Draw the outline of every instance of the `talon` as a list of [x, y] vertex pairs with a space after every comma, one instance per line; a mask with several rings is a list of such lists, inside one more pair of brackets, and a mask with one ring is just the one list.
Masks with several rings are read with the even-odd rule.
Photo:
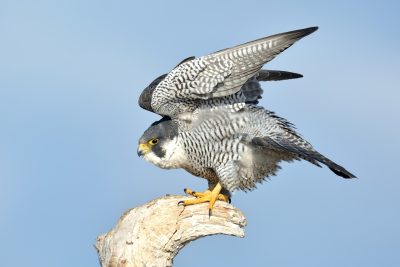
[[199, 193], [190, 189], [186, 188], [185, 187], [184, 191], [186, 194], [191, 195], [196, 197], [200, 197], [204, 194], [203, 193]]
[[184, 205], [184, 201], [179, 201], [177, 205], [180, 206], [180, 205]]

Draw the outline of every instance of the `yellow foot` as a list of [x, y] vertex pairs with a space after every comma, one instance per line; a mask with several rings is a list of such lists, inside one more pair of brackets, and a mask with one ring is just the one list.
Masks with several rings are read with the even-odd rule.
[[[185, 188], [184, 191], [186, 194], [191, 195], [197, 198], [202, 198], [206, 196], [207, 195], [211, 194], [211, 191], [209, 190], [207, 190], [203, 192], [197, 192], [187, 188]], [[228, 195], [222, 194], [220, 194], [222, 193], [218, 194], [217, 200], [224, 201], [230, 203], [231, 201], [230, 197]]]
[[229, 196], [220, 193], [222, 186], [218, 183], [212, 191], [208, 190], [204, 192], [196, 192], [189, 189], [185, 189], [184, 191], [188, 194], [197, 197], [194, 199], [190, 199], [183, 201], [181, 201], [177, 204], [183, 204], [184, 206], [202, 203], [207, 202], [209, 202], [209, 213], [211, 216], [211, 212], [215, 203], [217, 199], [222, 201], [229, 202], [230, 202], [230, 200]]

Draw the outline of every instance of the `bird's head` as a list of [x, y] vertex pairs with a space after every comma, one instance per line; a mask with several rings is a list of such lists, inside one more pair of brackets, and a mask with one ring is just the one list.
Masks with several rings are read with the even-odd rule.
[[137, 154], [146, 160], [162, 168], [172, 168], [176, 167], [173, 156], [177, 147], [178, 127], [177, 123], [168, 117], [165, 117], [160, 120], [154, 123], [147, 129], [139, 140]]

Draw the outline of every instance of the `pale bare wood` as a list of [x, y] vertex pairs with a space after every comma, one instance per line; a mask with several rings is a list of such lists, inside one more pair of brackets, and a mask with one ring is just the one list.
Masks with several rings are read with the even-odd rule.
[[179, 201], [187, 199], [187, 197], [181, 196], [166, 196], [151, 201], [141, 206], [128, 210], [123, 214], [115, 227], [107, 233], [97, 237], [96, 249], [98, 253], [101, 266], [106, 267], [134, 267], [144, 266], [148, 267], [153, 266], [172, 266], [173, 259], [179, 251], [184, 246], [189, 242], [204, 236], [219, 234], [230, 235], [240, 237], [244, 237], [244, 228], [246, 225], [246, 220], [242, 212], [230, 204], [221, 201], [217, 201], [214, 207], [211, 217], [209, 217], [208, 208], [208, 203], [198, 204], [184, 207], [176, 205]]

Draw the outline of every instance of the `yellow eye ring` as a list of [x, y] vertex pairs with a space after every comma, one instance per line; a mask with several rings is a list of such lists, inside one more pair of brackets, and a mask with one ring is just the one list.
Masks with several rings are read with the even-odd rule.
[[149, 144], [154, 145], [156, 145], [157, 144], [159, 140], [157, 139], [151, 139], [150, 141], [149, 139]]

